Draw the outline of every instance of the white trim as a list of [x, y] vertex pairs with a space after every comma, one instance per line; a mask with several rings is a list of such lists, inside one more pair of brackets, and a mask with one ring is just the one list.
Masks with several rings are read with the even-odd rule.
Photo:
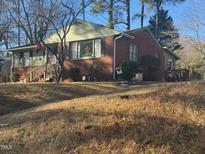
[[125, 35], [122, 34], [121, 35], [115, 38], [114, 41], [114, 49], [113, 62], [113, 79], [117, 78], [116, 77], [115, 73], [116, 63], [116, 40], [121, 38]]
[[30, 45], [32, 46], [20, 47], [9, 49], [8, 50], [8, 51], [13, 52], [13, 51], [22, 50], [31, 49], [35, 49], [35, 45]]
[[113, 62], [113, 79], [116, 79], [115, 71], [116, 67], [116, 41], [124, 36], [130, 39], [134, 39], [135, 37], [128, 34], [122, 33], [121, 34], [121, 35], [115, 38], [114, 39], [114, 49]]

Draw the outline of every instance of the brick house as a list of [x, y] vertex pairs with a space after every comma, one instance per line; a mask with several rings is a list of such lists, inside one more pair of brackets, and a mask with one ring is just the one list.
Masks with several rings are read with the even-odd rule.
[[[67, 57], [64, 63], [64, 78], [65, 80], [69, 78], [69, 74], [68, 73], [71, 68], [79, 68], [82, 76], [86, 73], [85, 65], [94, 63], [98, 62], [101, 63], [103, 67], [99, 72], [99, 80], [106, 81], [116, 79], [116, 68], [121, 66], [123, 62], [128, 60], [135, 61], [140, 64], [143, 56], [150, 55], [155, 57], [159, 59], [160, 63], [159, 70], [153, 74], [148, 73], [146, 69], [142, 69], [144, 78], [144, 80], [148, 80], [150, 76], [156, 76], [154, 80], [161, 81], [164, 79], [165, 66], [165, 52], [154, 38], [151, 32], [147, 28], [132, 30], [124, 32], [119, 32], [101, 25], [95, 24], [88, 22], [82, 21], [78, 21], [73, 25], [72, 25], [66, 40], [70, 41], [66, 44], [68, 45]], [[41, 76], [45, 79], [49, 77], [54, 77], [54, 71], [53, 67], [57, 62], [54, 55], [51, 54], [48, 50], [43, 48], [39, 50], [35, 50], [35, 45], [26, 46], [9, 49], [13, 56], [12, 61], [12, 71], [20, 74], [21, 80], [28, 81], [40, 81], [35, 79]], [[53, 45], [58, 51], [58, 46], [60, 41], [55, 33], [45, 39], [45, 43]], [[46, 71], [47, 75], [44, 75]]]

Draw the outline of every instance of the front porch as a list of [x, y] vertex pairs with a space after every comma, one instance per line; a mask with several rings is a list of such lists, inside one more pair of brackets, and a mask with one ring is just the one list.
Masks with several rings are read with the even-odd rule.
[[[55, 68], [57, 61], [55, 56], [50, 52], [48, 50], [46, 47], [42, 47], [41, 49], [36, 49], [35, 46], [26, 46], [28, 47], [23, 47], [15, 48], [10, 50], [12, 53], [12, 64], [11, 68], [12, 74], [15, 73], [19, 74], [20, 76], [19, 82], [23, 82], [42, 81], [46, 81], [50, 79], [50, 78], [54, 78], [55, 71], [56, 69]], [[57, 47], [56, 45], [56, 49], [57, 51]]]

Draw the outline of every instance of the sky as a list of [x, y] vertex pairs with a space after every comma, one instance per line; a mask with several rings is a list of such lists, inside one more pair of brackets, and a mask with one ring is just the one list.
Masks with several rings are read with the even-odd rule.
[[[179, 4], [173, 5], [169, 5], [167, 4], [163, 5], [164, 8], [169, 10], [169, 15], [173, 17], [174, 21], [174, 24], [178, 29], [181, 37], [193, 36], [194, 35], [193, 31], [187, 26], [190, 25], [190, 21], [192, 21], [192, 17], [191, 17], [193, 13], [191, 12], [195, 12], [194, 8], [197, 6], [195, 6], [193, 5], [193, 1], [201, 6], [201, 8], [199, 10], [197, 7], [196, 11], [200, 14], [201, 17], [205, 22], [205, 0], [187, 0], [184, 2]], [[96, 16], [89, 13], [89, 9], [85, 12], [87, 13], [86, 18], [88, 21], [101, 24], [105, 24], [106, 22], [107, 17], [106, 14]], [[131, 0], [131, 15], [135, 14], [136, 10], [139, 14], [140, 10], [140, 3], [138, 2], [139, 3], [135, 2], [138, 0]], [[139, 28], [140, 24], [140, 19], [136, 19], [138, 20], [132, 20], [131, 29], [134, 29]], [[145, 26], [148, 25], [148, 21], [149, 17], [150, 16], [154, 14], [154, 11], [150, 11], [145, 19]], [[116, 30], [123, 31], [125, 28], [125, 26], [123, 25], [117, 25], [116, 28]], [[201, 37], [205, 39], [205, 36], [202, 34], [205, 34], [205, 27], [203, 31], [201, 28]], [[200, 5], [202, 4], [203, 3], [204, 5]]]

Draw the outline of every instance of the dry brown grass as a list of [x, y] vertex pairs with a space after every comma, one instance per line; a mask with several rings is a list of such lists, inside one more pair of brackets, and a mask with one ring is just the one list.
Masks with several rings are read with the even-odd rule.
[[119, 88], [120, 87], [116, 84], [111, 83], [107, 84], [103, 83], [76, 83], [64, 84], [42, 83], [31, 83], [29, 84], [12, 84], [6, 85], [0, 84], [0, 115], [11, 113], [25, 109], [45, 104], [76, 98], [84, 97], [89, 95], [102, 94], [102, 93], [112, 91]]
[[77, 98], [70, 100], [66, 100], [59, 103], [54, 103], [40, 106], [31, 110], [10, 115], [0, 117], [0, 123], [9, 123], [9, 126], [0, 129], [0, 145], [12, 145], [12, 150], [6, 150], [0, 149], [0, 153], [43, 153], [47, 154], [72, 153], [117, 153], [125, 153], [129, 154], [136, 153], [188, 153], [205, 154], [205, 148], [205, 83], [194, 83], [192, 84], [150, 88], [146, 88], [108, 94]]

